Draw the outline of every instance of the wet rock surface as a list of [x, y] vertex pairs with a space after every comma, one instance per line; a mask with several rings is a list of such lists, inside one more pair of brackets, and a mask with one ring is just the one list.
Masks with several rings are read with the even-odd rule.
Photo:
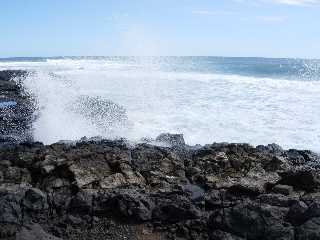
[[89, 140], [70, 143], [59, 143], [47, 146], [37, 143], [12, 144], [0, 149], [0, 239], [214, 239], [320, 239], [320, 200], [319, 183], [320, 170], [316, 162], [320, 160], [317, 154], [312, 153], [313, 164], [309, 165], [311, 151], [299, 151], [292, 155], [292, 150], [288, 151], [265, 147], [255, 147], [245, 144], [220, 144], [216, 143], [197, 148], [190, 147], [181, 142], [180, 148], [155, 146], [143, 143], [132, 145], [125, 141]]
[[30, 123], [32, 122], [32, 118], [34, 107], [30, 96], [25, 92], [21, 86], [21, 82], [28, 73], [26, 71], [14, 70], [8, 70], [4, 71], [0, 71], [0, 146], [6, 143], [23, 141], [32, 139], [31, 128]]

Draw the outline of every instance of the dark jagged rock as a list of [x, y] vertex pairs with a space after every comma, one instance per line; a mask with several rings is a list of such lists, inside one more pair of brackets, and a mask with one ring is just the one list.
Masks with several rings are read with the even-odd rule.
[[273, 145], [253, 147], [246, 144], [214, 144], [196, 148], [185, 146], [177, 150], [173, 146], [164, 147], [147, 144], [130, 145], [124, 140], [109, 141], [101, 139], [84, 140], [72, 143], [59, 143], [48, 146], [38, 143], [11, 144], [0, 149], [0, 239], [24, 239], [36, 236], [40, 239], [209, 239], [251, 240], [260, 239], [319, 239], [320, 204], [318, 155], [309, 151], [287, 151]]
[[18, 240], [61, 240], [60, 238], [53, 236], [45, 232], [40, 225], [36, 224], [33, 224], [33, 225], [22, 227], [21, 231], [19, 231], [16, 235], [15, 239]]
[[4, 71], [0, 71], [0, 81], [4, 81], [7, 82], [11, 79], [15, 77], [20, 77], [20, 76], [25, 74], [28, 72], [21, 70], [2, 70]]
[[218, 229], [233, 233], [246, 239], [294, 239], [294, 228], [284, 221], [288, 209], [267, 205], [269, 204], [261, 204], [249, 201], [248, 203], [241, 203], [231, 208], [227, 208], [222, 211], [215, 213], [211, 216], [209, 224], [212, 229]]
[[297, 227], [296, 239], [299, 240], [313, 240], [320, 239], [320, 227], [319, 229], [320, 222], [320, 218], [313, 218], [308, 221], [302, 224], [301, 226]]
[[183, 136], [183, 134], [177, 134], [163, 133], [165, 134], [160, 134], [156, 139], [156, 141], [168, 144], [169, 146], [178, 147], [183, 147], [185, 146], [185, 142]]
[[320, 185], [320, 175], [318, 170], [306, 168], [301, 168], [303, 169], [295, 169], [282, 173], [282, 178], [280, 182], [281, 184], [285, 184], [293, 187], [298, 190], [303, 190], [309, 192], [313, 191], [318, 190], [318, 189]]
[[293, 187], [292, 186], [284, 185], [278, 185], [274, 186], [272, 190], [273, 190], [273, 192], [285, 195], [289, 195], [292, 194], [293, 190]]
[[23, 78], [27, 75], [27, 71], [13, 70], [7, 70], [5, 71], [0, 71], [0, 145], [3, 145], [7, 143], [18, 142], [32, 139], [31, 128], [32, 118], [33, 120], [34, 105], [31, 96], [26, 93], [22, 87], [21, 83]]
[[[98, 138], [84, 139], [74, 142], [61, 142], [47, 146], [30, 141], [18, 143], [28, 139], [33, 110], [32, 98], [24, 93], [18, 81], [27, 73], [22, 71], [0, 71], [0, 220], [0, 239], [68, 239], [73, 240], [86, 239], [152, 239], [167, 240], [172, 239], [249, 240], [262, 239], [301, 240], [320, 239], [320, 156], [310, 151], [300, 150], [285, 150], [275, 144], [254, 147], [247, 144], [214, 143], [209, 145], [192, 147], [186, 145], [181, 134], [161, 134], [156, 140], [157, 146], [147, 143], [130, 145], [124, 140], [111, 141]], [[110, 109], [117, 112], [119, 118], [125, 119], [125, 113], [122, 108], [102, 99], [92, 98], [84, 98], [79, 100], [81, 106], [75, 110], [80, 114], [86, 114], [88, 121], [95, 115], [95, 110], [91, 112], [86, 110], [93, 108], [99, 111], [99, 119], [108, 118]]]
[[148, 221], [152, 220], [152, 212], [154, 207], [154, 203], [151, 200], [148, 195], [140, 193], [135, 190], [128, 189], [126, 190], [120, 190], [108, 192], [99, 196], [97, 199], [99, 203], [97, 208], [100, 215], [101, 214], [111, 215], [116, 218], [131, 222], [136, 222], [136, 223]]
[[266, 146], [260, 145], [256, 147], [257, 150], [263, 152], [271, 154], [279, 155], [283, 154], [284, 151], [281, 146], [278, 145], [274, 143], [273, 144], [269, 144]]

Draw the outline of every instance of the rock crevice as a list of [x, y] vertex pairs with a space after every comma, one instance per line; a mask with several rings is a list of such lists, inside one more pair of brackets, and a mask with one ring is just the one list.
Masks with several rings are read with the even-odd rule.
[[[195, 149], [182, 143], [177, 151], [176, 146], [162, 147], [146, 144], [129, 145], [126, 141], [90, 140], [69, 144], [58, 143], [48, 146], [37, 143], [18, 144], [4, 147], [0, 150], [0, 221], [3, 223], [0, 228], [0, 235], [5, 238], [16, 237], [35, 231], [43, 235], [48, 234], [60, 239], [79, 239], [79, 232], [83, 233], [80, 239], [103, 238], [104, 234], [109, 234], [110, 239], [126, 239], [116, 234], [121, 231], [122, 236], [132, 239], [150, 239], [155, 236], [162, 239], [320, 239], [319, 221], [320, 215], [320, 198], [319, 187], [320, 166], [311, 163], [319, 162], [319, 156], [308, 151], [298, 151], [293, 157], [292, 150], [287, 151], [265, 147], [255, 147], [245, 144], [213, 144]], [[117, 230], [105, 226], [117, 226]]]

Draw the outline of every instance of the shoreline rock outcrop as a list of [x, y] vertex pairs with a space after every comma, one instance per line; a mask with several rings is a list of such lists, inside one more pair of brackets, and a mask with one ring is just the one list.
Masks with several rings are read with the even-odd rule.
[[247, 144], [236, 144], [216, 143], [195, 149], [186, 145], [162, 147], [144, 143], [132, 145], [124, 140], [102, 140], [96, 141], [90, 140], [68, 143], [58, 143], [47, 146], [40, 143], [26, 143], [4, 146], [0, 151], [0, 239], [28, 239], [28, 236], [41, 236], [33, 239], [218, 239], [320, 239], [320, 233], [320, 156], [309, 151], [284, 150], [275, 145], [253, 147]]
[[18, 70], [5, 70], [0, 72], [0, 143], [25, 141], [28, 140], [32, 140], [31, 125], [33, 117], [34, 105], [31, 96], [23, 90], [21, 82], [28, 73], [26, 71]]
[[0, 201], [0, 239], [13, 240], [62, 240], [119, 239], [148, 240], [196, 240], [253, 240], [257, 239], [266, 240], [315, 240], [320, 238], [320, 155], [307, 150], [284, 150], [276, 144], [254, 147], [247, 144], [217, 143], [193, 147], [186, 145], [181, 134], [162, 134], [154, 140], [146, 140], [146, 143], [133, 144], [124, 140], [84, 139], [73, 142], [64, 141], [50, 145], [32, 141], [30, 126], [33, 110], [30, 96], [26, 95], [16, 82], [12, 82], [12, 77], [22, 77], [27, 73], [22, 71], [0, 71]]

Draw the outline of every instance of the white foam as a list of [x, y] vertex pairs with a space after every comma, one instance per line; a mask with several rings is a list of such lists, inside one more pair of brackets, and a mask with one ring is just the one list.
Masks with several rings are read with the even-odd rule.
[[[235, 75], [209, 74], [185, 72], [167, 72], [161, 71], [153, 65], [144, 65], [126, 62], [106, 60], [78, 60], [62, 59], [36, 63], [0, 63], [0, 68], [31, 69], [36, 70], [36, 74], [28, 76], [24, 86], [36, 96], [40, 109], [40, 115], [34, 126], [36, 139], [46, 143], [50, 143], [65, 139], [75, 140], [85, 136], [90, 137], [99, 135], [110, 138], [122, 136], [134, 141], [144, 137], [154, 137], [163, 132], [183, 133], [188, 144], [203, 144], [222, 141], [229, 142], [248, 142], [255, 145], [275, 142], [287, 148], [305, 148], [320, 151], [320, 81], [297, 81], [263, 78], [244, 77]], [[82, 117], [69, 111], [66, 107], [79, 95], [94, 96], [101, 96], [125, 107], [127, 111], [129, 122], [127, 126], [115, 130], [111, 133], [99, 128]]]

